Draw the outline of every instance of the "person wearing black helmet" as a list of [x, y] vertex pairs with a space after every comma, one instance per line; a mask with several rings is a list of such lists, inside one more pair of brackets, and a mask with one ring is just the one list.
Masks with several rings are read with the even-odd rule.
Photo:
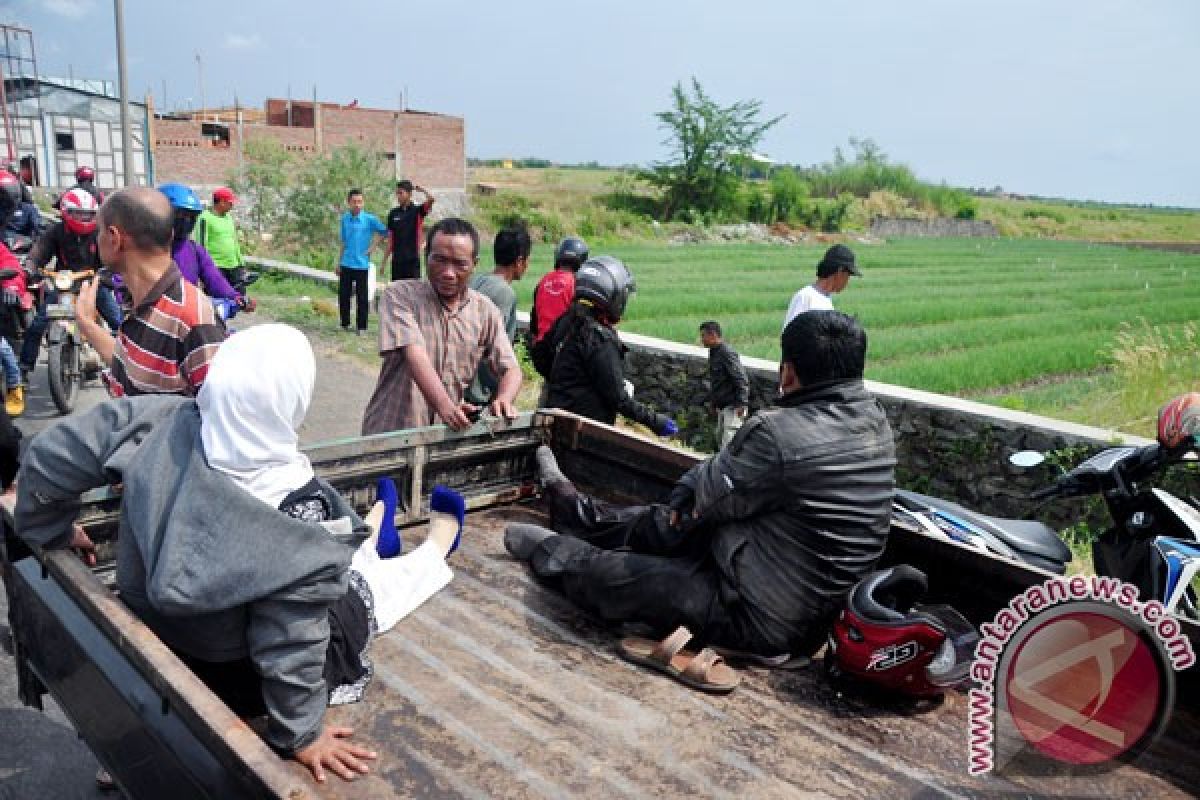
[[576, 237], [567, 237], [560, 242], [555, 251], [553, 270], [541, 278], [534, 290], [533, 305], [530, 317], [530, 333], [535, 345], [548, 334], [556, 321], [570, 306], [574, 296], [575, 274], [588, 259], [589, 251], [585, 241]]
[[[701, 642], [764, 656], [811, 655], [822, 644], [847, 591], [874, 567], [886, 546], [894, 486], [895, 445], [886, 414], [862, 382], [868, 337], [857, 321], [837, 311], [814, 311], [796, 317], [781, 336], [781, 396], [776, 406], [754, 413], [722, 451], [693, 467], [676, 482], [666, 504], [620, 507], [583, 494], [559, 470], [549, 447], [540, 448], [536, 457], [554, 530], [527, 524], [510, 524], [505, 535], [506, 549], [579, 605], [608, 623], [641, 622], [662, 636], [683, 625]], [[684, 644], [671, 635], [675, 653]]]
[[568, 310], [559, 317], [547, 338], [554, 353], [547, 386], [546, 406], [570, 411], [611, 425], [619, 414], [649, 427], [658, 435], [671, 436], [679, 432], [674, 420], [634, 400], [627, 389], [624, 374], [624, 348], [614, 328], [623, 315], [629, 299], [636, 290], [633, 276], [621, 261], [611, 256], [598, 256], [587, 261], [574, 276], [574, 301]]

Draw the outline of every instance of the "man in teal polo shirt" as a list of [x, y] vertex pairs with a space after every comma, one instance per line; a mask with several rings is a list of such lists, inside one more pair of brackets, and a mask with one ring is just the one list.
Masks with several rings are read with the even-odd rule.
[[340, 227], [341, 246], [335, 271], [339, 278], [339, 307], [341, 328], [348, 331], [350, 324], [350, 300], [353, 292], [356, 299], [356, 332], [359, 336], [366, 330], [369, 310], [368, 293], [368, 278], [371, 267], [370, 252], [383, 242], [387, 229], [377, 217], [364, 210], [365, 201], [361, 190], [356, 188], [349, 191], [347, 197], [348, 210], [341, 216]]

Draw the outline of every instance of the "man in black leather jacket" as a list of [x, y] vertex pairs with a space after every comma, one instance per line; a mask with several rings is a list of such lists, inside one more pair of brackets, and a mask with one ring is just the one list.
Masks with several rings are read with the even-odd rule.
[[547, 448], [538, 457], [555, 532], [527, 525], [510, 525], [505, 544], [516, 557], [529, 560], [537, 576], [560, 585], [567, 597], [609, 622], [642, 621], [664, 634], [683, 624], [701, 641], [766, 655], [812, 653], [820, 646], [845, 592], [873, 567], [884, 549], [889, 528], [895, 464], [893, 435], [883, 410], [862, 384], [867, 335], [854, 319], [834, 310], [798, 315], [782, 335], [781, 397], [778, 406], [755, 413], [721, 452], [691, 469], [676, 483], [669, 504], [622, 508], [578, 493], [557, 469]]

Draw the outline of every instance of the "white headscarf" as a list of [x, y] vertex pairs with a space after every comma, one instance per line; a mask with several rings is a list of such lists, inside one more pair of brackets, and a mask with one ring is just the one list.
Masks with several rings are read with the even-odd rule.
[[244, 329], [226, 339], [212, 360], [197, 399], [201, 416], [201, 439], [209, 466], [227, 475], [243, 489], [275, 509], [287, 495], [308, 483], [315, 476], [308, 458], [299, 452], [297, 431], [306, 414], [312, 395], [315, 379], [315, 360], [306, 336], [294, 328], [280, 324], [263, 324]]

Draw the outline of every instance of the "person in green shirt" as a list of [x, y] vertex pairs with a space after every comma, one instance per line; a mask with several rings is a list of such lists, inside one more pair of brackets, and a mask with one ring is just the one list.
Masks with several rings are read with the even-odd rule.
[[245, 270], [236, 227], [231, 211], [236, 201], [236, 197], [230, 188], [220, 187], [213, 192], [213, 200], [211, 208], [202, 212], [197, 221], [193, 235], [194, 240], [207, 250], [213, 261], [230, 283], [236, 287], [239, 281], [244, 279]]
[[[494, 257], [495, 267], [493, 272], [474, 276], [469, 283], [470, 288], [481, 293], [490, 300], [500, 311], [505, 323], [505, 331], [510, 342], [515, 342], [517, 324], [516, 311], [516, 297], [511, 283], [522, 278], [528, 267], [532, 244], [528, 231], [523, 227], [509, 227], [498, 232], [494, 241]], [[498, 379], [488, 366], [486, 357], [481, 363], [474, 380], [464, 394], [464, 400], [480, 407], [488, 406], [497, 390]]]

